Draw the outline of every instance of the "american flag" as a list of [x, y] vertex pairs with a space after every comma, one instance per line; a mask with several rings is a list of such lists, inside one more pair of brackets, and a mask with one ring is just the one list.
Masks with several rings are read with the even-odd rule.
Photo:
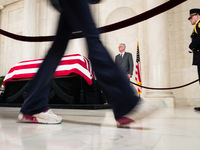
[[[82, 76], [86, 81], [89, 85], [92, 84], [92, 79], [94, 79], [95, 78], [94, 73], [92, 69], [91, 64], [89, 59], [79, 54], [75, 54], [71, 55], [66, 55], [61, 59], [60, 63], [55, 72], [54, 77], [67, 76], [74, 73]], [[3, 86], [5, 86], [5, 82], [16, 80], [25, 79], [29, 79], [33, 78], [37, 71], [39, 67], [43, 60], [44, 59], [37, 59], [33, 60], [23, 61], [15, 65], [10, 69], [3, 82]]]
[[[141, 68], [140, 55], [139, 46], [139, 42], [137, 42], [137, 51], [136, 66], [135, 77], [135, 81], [138, 85], [142, 85], [141, 74]], [[142, 92], [142, 88], [140, 87], [138, 87], [138, 94], [141, 94]]]

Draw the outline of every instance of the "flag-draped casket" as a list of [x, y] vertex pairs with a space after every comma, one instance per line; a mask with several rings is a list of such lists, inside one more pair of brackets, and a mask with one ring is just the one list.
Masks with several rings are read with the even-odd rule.
[[[51, 86], [51, 91], [49, 95], [49, 103], [58, 104], [62, 103], [75, 104], [102, 104], [106, 101], [102, 95], [102, 92], [98, 86], [97, 86], [93, 70], [89, 59], [79, 54], [74, 54], [72, 55], [66, 55], [62, 58], [60, 63], [56, 70], [54, 75], [54, 79]], [[29, 83], [28, 81], [32, 79], [35, 75], [37, 71], [43, 60], [44, 59], [36, 59], [34, 60], [22, 61], [12, 67], [9, 71], [4, 80], [3, 85], [5, 86], [5, 90], [3, 95], [3, 99], [0, 100], [0, 103], [22, 103], [27, 95], [27, 88]]]

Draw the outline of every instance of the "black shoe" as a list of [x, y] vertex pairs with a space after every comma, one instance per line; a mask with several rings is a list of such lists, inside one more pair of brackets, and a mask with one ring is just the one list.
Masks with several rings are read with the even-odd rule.
[[200, 107], [195, 107], [194, 110], [199, 111], [200, 111]]

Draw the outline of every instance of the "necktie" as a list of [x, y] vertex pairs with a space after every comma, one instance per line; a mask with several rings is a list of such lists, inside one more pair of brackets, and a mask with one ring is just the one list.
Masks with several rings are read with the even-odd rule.
[[120, 54], [120, 60], [122, 60], [122, 54]]

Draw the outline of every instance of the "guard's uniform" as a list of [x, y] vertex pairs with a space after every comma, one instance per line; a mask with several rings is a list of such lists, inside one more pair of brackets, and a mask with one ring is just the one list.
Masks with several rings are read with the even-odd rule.
[[[189, 46], [190, 50], [192, 50], [193, 54], [193, 65], [196, 65], [197, 67], [199, 80], [200, 78], [200, 20], [198, 20], [195, 24], [193, 32], [191, 36], [192, 41]], [[190, 12], [190, 17], [187, 19], [189, 20], [191, 19], [193, 15], [200, 15], [200, 9], [191, 9]], [[200, 111], [200, 107], [196, 107], [194, 108], [196, 111]]]
[[200, 20], [196, 22], [193, 32], [191, 36], [192, 41], [189, 46], [189, 47], [193, 52], [193, 65], [198, 65], [196, 66], [200, 65]]

